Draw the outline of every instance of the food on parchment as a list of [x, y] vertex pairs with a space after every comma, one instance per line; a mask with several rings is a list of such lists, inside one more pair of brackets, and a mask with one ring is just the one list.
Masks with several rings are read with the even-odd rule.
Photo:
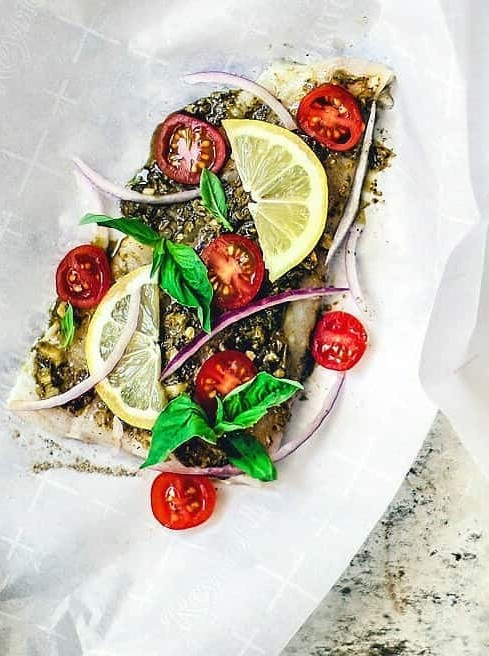
[[282, 438], [294, 404], [315, 364], [343, 373], [356, 364], [366, 349], [367, 335], [361, 321], [344, 311], [324, 311], [325, 301], [340, 300], [348, 288], [334, 288], [328, 256], [341, 246], [360, 210], [362, 182], [367, 173], [375, 119], [393, 76], [387, 68], [361, 60], [332, 59], [310, 65], [278, 64], [269, 68], [257, 83], [221, 72], [190, 75], [186, 81], [212, 83], [233, 88], [214, 92], [169, 115], [154, 131], [148, 162], [137, 171], [126, 189], [108, 181], [79, 160], [75, 161], [82, 174], [103, 191], [121, 197], [120, 217], [87, 214], [80, 223], [95, 223], [126, 235], [105, 251], [89, 243], [75, 248], [63, 258], [56, 275], [57, 299], [51, 310], [48, 328], [37, 341], [10, 397], [11, 406], [54, 433], [95, 443], [116, 445], [144, 459], [142, 467], [157, 467], [166, 472], [154, 481], [152, 507], [159, 521], [173, 529], [198, 525], [211, 514], [215, 501], [203, 475], [223, 478], [243, 473], [263, 481], [277, 478], [275, 464], [309, 438], [331, 410], [341, 389], [344, 373], [325, 393], [323, 408], [301, 435], [282, 445]]

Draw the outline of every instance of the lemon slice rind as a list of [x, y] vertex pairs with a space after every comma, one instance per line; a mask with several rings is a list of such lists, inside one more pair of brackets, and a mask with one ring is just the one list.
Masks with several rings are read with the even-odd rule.
[[89, 372], [97, 371], [101, 361], [107, 358], [118, 338], [124, 324], [131, 293], [141, 294], [140, 313], [136, 330], [118, 364], [108, 376], [96, 386], [96, 391], [102, 400], [114, 414], [127, 423], [138, 428], [151, 429], [166, 401], [163, 389], [159, 380], [161, 369], [161, 354], [158, 342], [159, 330], [159, 294], [157, 285], [150, 281], [150, 266], [138, 268], [119, 279], [110, 289], [97, 308], [90, 322], [87, 333], [85, 351]]
[[328, 203], [328, 189], [326, 173], [322, 164], [310, 148], [295, 134], [283, 128], [261, 121], [242, 119], [223, 120], [223, 126], [231, 144], [232, 154], [245, 191], [251, 194], [252, 201], [248, 207], [254, 219], [266, 266], [272, 282], [305, 259], [313, 249], [323, 234], [326, 222]]

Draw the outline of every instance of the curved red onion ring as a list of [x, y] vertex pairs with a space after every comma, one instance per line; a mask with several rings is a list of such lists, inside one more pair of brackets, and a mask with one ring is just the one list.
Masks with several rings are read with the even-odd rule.
[[345, 269], [346, 277], [352, 298], [360, 311], [369, 319], [373, 319], [373, 312], [366, 301], [363, 293], [361, 287], [358, 274], [358, 266], [356, 249], [358, 240], [363, 231], [363, 225], [355, 221], [351, 228], [344, 248], [345, 264]]
[[223, 479], [239, 475], [244, 475], [243, 471], [230, 465], [226, 465], [219, 467], [210, 467], [206, 468], [194, 467], [188, 467], [182, 464], [175, 458], [152, 466], [151, 469], [163, 472], [194, 475], [200, 475]]
[[349, 288], [323, 287], [317, 288], [308, 288], [292, 290], [281, 293], [261, 299], [243, 308], [225, 313], [219, 317], [210, 333], [201, 333], [196, 337], [173, 358], [167, 365], [163, 371], [161, 377], [162, 381], [178, 369], [204, 345], [217, 334], [227, 327], [262, 310], [288, 302], [297, 301], [313, 297], [329, 295], [345, 292]]
[[[312, 436], [313, 436], [334, 408], [344, 383], [345, 377], [345, 373], [339, 373], [334, 383], [328, 390], [321, 407], [315, 416], [302, 432], [297, 435], [294, 439], [289, 441], [284, 444], [274, 453], [269, 455], [273, 462], [278, 462], [284, 459], [293, 453]], [[243, 471], [231, 465], [225, 465], [221, 467], [210, 467], [206, 468], [192, 467], [186, 467], [175, 459], [158, 464], [151, 468], [163, 472], [210, 476], [211, 477], [224, 479], [244, 474]]]
[[288, 111], [278, 99], [269, 91], [264, 87], [244, 77], [224, 72], [214, 71], [200, 72], [184, 75], [183, 80], [189, 84], [208, 83], [213, 83], [241, 89], [250, 93], [258, 98], [272, 109], [273, 112], [278, 116], [285, 128], [292, 130], [297, 130], [298, 126]]
[[368, 161], [370, 148], [372, 143], [376, 112], [376, 102], [373, 101], [364, 135], [362, 146], [356, 170], [352, 187], [348, 201], [327, 255], [326, 264], [328, 264], [331, 259], [341, 245], [347, 234], [357, 215], [363, 186], [363, 182], [368, 169]]
[[92, 388], [109, 375], [122, 357], [129, 342], [136, 328], [139, 316], [140, 298], [140, 294], [133, 293], [130, 299], [127, 316], [127, 320], [122, 330], [115, 347], [103, 365], [100, 371], [90, 375], [85, 379], [64, 393], [43, 399], [21, 401], [13, 400], [9, 402], [9, 407], [16, 411], [32, 411], [48, 409], [63, 405], [77, 398]]
[[338, 398], [344, 383], [345, 377], [345, 373], [340, 373], [336, 378], [335, 382], [328, 390], [320, 409], [310, 423], [301, 434], [297, 435], [294, 439], [283, 444], [272, 456], [273, 462], [279, 462], [294, 452], [312, 436], [319, 428], [327, 417], [331, 412]]
[[195, 199], [200, 196], [200, 190], [197, 188], [161, 195], [150, 196], [113, 183], [105, 178], [95, 171], [79, 158], [75, 157], [73, 162], [82, 175], [92, 184], [103, 192], [122, 200], [153, 205], [161, 205], [184, 202]]

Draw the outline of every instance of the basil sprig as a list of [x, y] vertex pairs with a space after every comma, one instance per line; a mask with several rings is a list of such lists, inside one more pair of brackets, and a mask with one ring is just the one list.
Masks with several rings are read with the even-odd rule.
[[196, 308], [198, 317], [203, 329], [207, 332], [211, 331], [210, 309], [213, 293], [213, 289], [208, 277], [206, 268], [202, 261], [191, 247], [163, 238], [155, 231], [137, 218], [112, 218], [104, 215], [86, 214], [79, 223], [83, 225], [93, 223], [103, 226], [114, 228], [132, 237], [139, 242], [153, 248], [153, 256], [151, 272], [151, 276], [158, 276], [161, 289], [183, 306]]
[[254, 379], [236, 388], [221, 400], [217, 398], [218, 405], [216, 420], [212, 426], [203, 409], [186, 394], [181, 395], [169, 403], [161, 412], [153, 427], [151, 444], [147, 459], [140, 467], [145, 468], [167, 459], [170, 453], [193, 437], [199, 437], [222, 448], [231, 462], [251, 476], [263, 481], [274, 480], [276, 476], [275, 468], [267, 452], [254, 436], [244, 430], [251, 427], [264, 416], [269, 408], [289, 400], [302, 386], [299, 382], [283, 379], [278, 379], [265, 372], [260, 372]]
[[203, 205], [213, 217], [220, 221], [230, 232], [233, 229], [228, 220], [228, 209], [224, 189], [218, 176], [207, 168], [203, 168], [200, 179], [200, 185], [201, 201]]
[[64, 349], [68, 348], [72, 343], [74, 339], [76, 326], [74, 318], [74, 313], [73, 306], [68, 302], [64, 314], [60, 320], [60, 326], [62, 338], [61, 346]]

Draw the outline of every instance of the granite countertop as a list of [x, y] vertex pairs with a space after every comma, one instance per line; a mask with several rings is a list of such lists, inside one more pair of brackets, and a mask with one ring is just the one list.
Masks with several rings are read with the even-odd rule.
[[489, 501], [489, 482], [474, 463], [445, 418], [440, 414], [397, 495], [339, 581], [284, 650], [282, 656], [487, 656], [489, 652]]

